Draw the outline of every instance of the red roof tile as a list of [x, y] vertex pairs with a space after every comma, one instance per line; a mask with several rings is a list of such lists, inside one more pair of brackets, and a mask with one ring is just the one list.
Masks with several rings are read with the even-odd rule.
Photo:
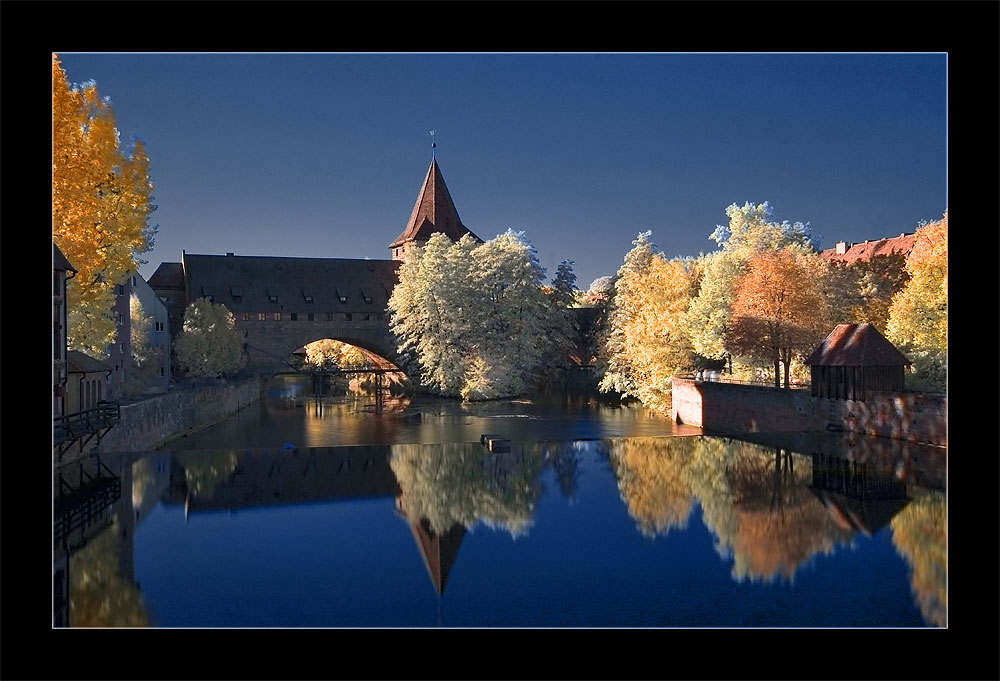
[[905, 356], [869, 323], [859, 324], [839, 324], [813, 351], [805, 361], [805, 365], [844, 366], [895, 366], [912, 364]]
[[825, 259], [851, 263], [861, 260], [868, 260], [876, 256], [899, 254], [906, 256], [912, 249], [916, 238], [916, 234], [902, 234], [897, 237], [866, 241], [862, 243], [853, 244], [842, 254], [838, 254], [836, 248], [822, 250], [819, 255]]
[[443, 232], [453, 241], [457, 241], [467, 233], [480, 241], [478, 237], [462, 224], [438, 165], [434, 159], [431, 163], [406, 228], [390, 245], [390, 249], [412, 240], [427, 240], [434, 232]]

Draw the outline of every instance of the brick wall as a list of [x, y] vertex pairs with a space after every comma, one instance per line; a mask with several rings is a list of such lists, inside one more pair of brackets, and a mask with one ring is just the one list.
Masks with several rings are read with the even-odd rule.
[[847, 431], [902, 440], [947, 446], [947, 398], [941, 396], [920, 394], [872, 393], [867, 402], [813, 398], [807, 390], [787, 390], [768, 387], [674, 378], [672, 384], [672, 418], [678, 423], [700, 426], [707, 430], [736, 434], [766, 432], [825, 430], [831, 424]]
[[121, 407], [120, 420], [102, 441], [100, 447], [101, 453], [153, 450], [167, 442], [191, 432], [220, 422], [237, 411], [260, 399], [261, 391], [260, 378], [251, 378], [243, 381], [175, 391]]

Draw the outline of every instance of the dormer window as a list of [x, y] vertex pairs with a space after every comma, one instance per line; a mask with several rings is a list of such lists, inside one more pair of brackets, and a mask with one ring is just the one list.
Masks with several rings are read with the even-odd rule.
[[309, 295], [305, 295], [304, 298], [306, 303], [313, 303], [314, 301], [313, 296]]
[[339, 289], [336, 289], [336, 293], [339, 301], [342, 304], [346, 304], [348, 301], [346, 294], [343, 292], [339, 291]]
[[363, 299], [366, 304], [372, 304], [373, 300], [371, 296], [370, 295], [366, 295], [364, 291], [362, 289], [361, 293]]
[[239, 287], [231, 286], [231, 293], [233, 301], [237, 303], [241, 302], [242, 298], [242, 289]]
[[269, 290], [267, 292], [269, 300], [269, 302], [273, 303], [277, 303], [278, 301], [278, 297], [277, 293]]
[[210, 302], [214, 301], [214, 291], [213, 287], [209, 286], [202, 286], [202, 296]]

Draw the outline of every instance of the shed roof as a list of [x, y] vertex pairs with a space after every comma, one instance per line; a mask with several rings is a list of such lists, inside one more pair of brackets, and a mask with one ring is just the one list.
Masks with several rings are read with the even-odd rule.
[[804, 362], [806, 365], [843, 366], [892, 366], [911, 365], [910, 361], [891, 343], [868, 322], [858, 324], [839, 324], [813, 351]]
[[[192, 299], [212, 294], [214, 303], [221, 303], [234, 312], [250, 312], [286, 310], [292, 312], [366, 311], [383, 312], [397, 280], [399, 261], [354, 259], [185, 254], [184, 266]], [[340, 296], [346, 297], [346, 303], [341, 303]]]
[[111, 369], [107, 364], [80, 351], [74, 350], [67, 351], [67, 367], [69, 373], [88, 373], [103, 372], [110, 373]]
[[434, 232], [443, 232], [453, 241], [457, 241], [467, 233], [480, 242], [480, 238], [462, 224], [436, 160], [432, 160], [406, 228], [390, 245], [390, 249], [412, 240], [427, 240]]
[[77, 271], [58, 247], [53, 240], [53, 269], [56, 270], [77, 272]]

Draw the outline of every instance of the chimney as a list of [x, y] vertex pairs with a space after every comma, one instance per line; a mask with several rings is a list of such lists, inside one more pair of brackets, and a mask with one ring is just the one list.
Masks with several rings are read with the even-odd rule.
[[226, 255], [228, 257], [233, 257], [234, 255], [234, 253], [232, 252], [227, 252]]
[[852, 245], [850, 242], [841, 241], [841, 242], [836, 243], [836, 255], [842, 255], [846, 253], [846, 252]]

